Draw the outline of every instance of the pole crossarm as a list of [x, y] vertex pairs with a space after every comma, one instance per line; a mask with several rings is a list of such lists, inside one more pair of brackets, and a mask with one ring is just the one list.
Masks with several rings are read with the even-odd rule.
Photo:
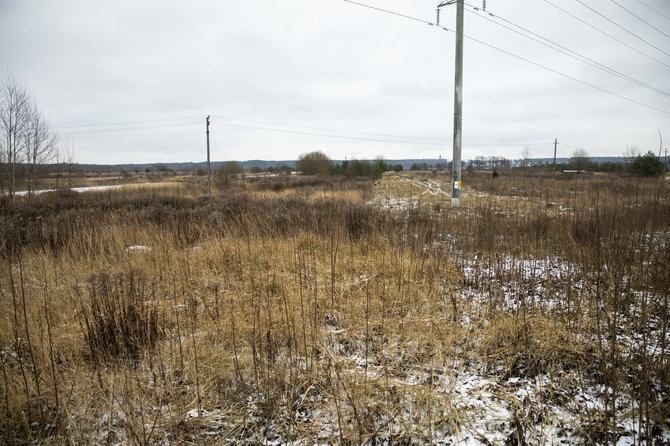
[[448, 1], [444, 1], [437, 6], [439, 8], [443, 7], [448, 5], [455, 4], [457, 0], [446, 0]]

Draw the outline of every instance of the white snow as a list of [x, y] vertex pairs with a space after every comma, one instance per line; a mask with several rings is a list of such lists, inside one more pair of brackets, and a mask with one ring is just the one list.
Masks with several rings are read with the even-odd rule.
[[129, 246], [126, 248], [126, 252], [152, 252], [152, 247], [143, 245], [132, 245], [134, 246]]
[[[118, 189], [122, 187], [122, 185], [109, 185], [105, 186], [98, 186], [80, 187], [76, 187], [61, 189], [45, 189], [32, 191], [33, 194], [37, 195], [50, 192], [55, 192], [64, 190], [68, 190], [78, 192], [100, 191], [109, 190], [113, 190]], [[27, 196], [29, 191], [20, 191], [15, 193], [16, 196]]]

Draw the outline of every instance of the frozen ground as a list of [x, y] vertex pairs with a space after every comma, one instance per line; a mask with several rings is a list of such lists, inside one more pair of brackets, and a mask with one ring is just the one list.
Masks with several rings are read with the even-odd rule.
[[[61, 191], [62, 190], [68, 190], [78, 192], [99, 191], [120, 189], [123, 185], [108, 185], [106, 186], [98, 186], [80, 187], [76, 187], [61, 189], [45, 189], [32, 191], [33, 194], [37, 195], [45, 193]], [[15, 195], [20, 196], [27, 196], [29, 191], [20, 191], [15, 193]]]
[[[389, 339], [372, 334], [368, 341], [359, 330], [340, 326], [335, 317], [328, 322], [314, 377], [279, 394], [269, 395], [261, 389], [245, 389], [240, 400], [224, 400], [215, 407], [198, 408], [195, 400], [187, 407], [123, 407], [121, 399], [90, 424], [95, 427], [90, 442], [125, 445], [128, 441], [128, 425], [139, 421], [138, 414], [145, 413], [140, 428], [151, 434], [151, 444], [172, 444], [170, 417], [179, 420], [179, 431], [188, 433], [187, 440], [193, 444], [226, 444], [305, 445], [341, 443], [361, 444], [514, 445], [545, 445], [604, 444], [607, 436], [602, 427], [605, 397], [613, 393], [613, 389], [599, 384], [580, 369], [550, 365], [533, 373], [469, 351], [483, 342], [479, 331], [487, 326], [483, 312], [492, 307], [507, 314], [519, 314], [522, 307], [534, 316], [570, 310], [561, 297], [567, 286], [577, 295], [588, 286], [587, 277], [578, 267], [558, 257], [518, 258], [502, 255], [494, 259], [474, 255], [461, 259], [462, 285], [458, 290], [459, 320], [425, 319], [412, 321], [418, 331], [428, 332], [434, 324], [458, 324], [466, 339], [456, 340], [454, 345], [439, 345], [437, 353], [426, 345], [431, 339]], [[652, 428], [653, 442], [646, 439], [637, 418], [640, 409], [634, 400], [620, 393], [617, 404], [615, 445], [635, 445], [670, 444], [670, 418]], [[438, 184], [427, 180], [405, 179], [405, 183], [422, 191], [408, 198], [398, 198], [389, 192], [379, 192], [371, 204], [386, 209], [407, 209], [427, 197], [449, 197]], [[623, 325], [615, 341], [624, 355], [643, 347], [642, 340]], [[290, 362], [306, 376], [309, 359], [278, 357], [277, 361]], [[651, 357], [661, 354], [659, 343], [650, 342], [646, 347]], [[128, 252], [152, 252], [150, 246], [127, 246]], [[193, 396], [197, 390], [193, 386], [181, 388], [186, 393]], [[631, 319], [638, 317], [640, 308], [631, 308]], [[652, 390], [660, 389], [659, 383], [652, 383]], [[452, 235], [443, 235], [443, 241], [451, 240]]]
[[[558, 305], [547, 292], [569, 275], [578, 275], [575, 267], [558, 258], [536, 259], [503, 258], [488, 266], [475, 256], [463, 269], [465, 280], [464, 299], [472, 304], [462, 306], [463, 313], [459, 321], [437, 321], [444, 324], [460, 323], [473, 337], [461, 348], [450, 346], [440, 360], [416, 361], [408, 352], [421, 350], [424, 346], [397, 343], [372, 335], [369, 344], [377, 346], [366, 354], [365, 338], [359, 333], [350, 333], [334, 319], [328, 326], [318, 368], [334, 370], [314, 381], [304, 389], [296, 389], [289, 403], [288, 394], [274, 399], [262, 392], [253, 393], [243, 401], [221, 408], [190, 409], [184, 416], [184, 429], [200, 433], [194, 436], [194, 442], [234, 444], [303, 445], [340, 443], [342, 434], [346, 442], [369, 444], [425, 444], [469, 446], [482, 445], [544, 445], [605, 444], [606, 433], [602, 428], [605, 395], [612, 395], [612, 389], [595, 383], [580, 370], [549, 367], [539, 373], [526, 373], [471, 354], [466, 349], [478, 343], [477, 325], [481, 315], [471, 312], [486, 306], [491, 288], [498, 286], [503, 290], [501, 307], [512, 311], [519, 304], [516, 295], [522, 288], [545, 306], [537, 311], [554, 311]], [[639, 408], [636, 402], [621, 394], [617, 404], [618, 416], [615, 442], [616, 446], [670, 444], [670, 421], [653, 427], [654, 442], [647, 441], [638, 421]], [[621, 349], [635, 349], [640, 342], [622, 334], [620, 341]], [[427, 319], [414, 322], [428, 327], [436, 321]], [[509, 276], [522, 276], [520, 283], [509, 283]], [[118, 409], [116, 415], [109, 414], [107, 420], [124, 417]], [[170, 444], [170, 438], [165, 435], [159, 443]], [[268, 418], [268, 405], [271, 400], [273, 416]], [[360, 422], [363, 435], [357, 436]], [[485, 282], [491, 287], [487, 290], [481, 285]], [[171, 412], [174, 408], [163, 408], [163, 412]]]

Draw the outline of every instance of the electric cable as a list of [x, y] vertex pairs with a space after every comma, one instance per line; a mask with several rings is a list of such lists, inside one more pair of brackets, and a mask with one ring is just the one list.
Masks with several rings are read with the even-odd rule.
[[[183, 123], [179, 124], [162, 125], [144, 126], [121, 127], [102, 129], [71, 131], [65, 131], [62, 133], [66, 135], [85, 134], [102, 133], [123, 132], [139, 130], [146, 130], [157, 129], [170, 128], [191, 126], [200, 125], [200, 123]], [[72, 127], [78, 127], [77, 125]]]
[[639, 20], [646, 24], [666, 37], [670, 38], [670, 35], [667, 34], [661, 30], [639, 16], [619, 3], [618, 1], [614, 0], [609, 0], [613, 3]]
[[296, 125], [274, 122], [262, 121], [245, 119], [232, 117], [220, 116], [211, 116], [218, 119], [237, 121], [257, 124], [279, 126], [310, 130], [322, 131], [340, 133], [345, 133], [357, 135], [377, 136], [387, 138], [394, 138], [413, 139], [430, 140], [438, 142], [444, 142], [445, 138], [428, 137], [400, 135], [353, 131], [345, 130], [337, 130], [319, 127], [311, 127]]
[[[214, 125], [218, 124], [227, 126], [282, 133], [299, 134], [321, 137], [389, 143], [411, 144], [441, 146], [452, 144], [449, 138], [443, 138], [399, 135], [331, 129], [319, 127], [310, 127], [291, 124], [246, 119], [227, 116], [211, 115], [211, 123]], [[64, 135], [70, 135], [147, 130], [202, 125], [198, 122], [157, 125], [144, 125], [138, 126], [134, 124], [151, 123], [189, 119], [201, 119], [200, 116], [169, 118], [119, 122], [100, 124], [84, 124], [58, 127], [58, 129], [83, 129], [63, 132]], [[466, 145], [473, 147], [505, 147], [519, 145], [542, 145], [544, 142], [510, 141], [502, 141], [496, 144], [485, 142], [472, 141]], [[244, 125], [221, 122], [226, 120], [268, 125], [310, 130], [319, 130], [331, 133], [309, 132], [259, 126]], [[349, 136], [344, 134], [378, 136], [383, 138], [369, 138]], [[111, 128], [107, 128], [86, 130], [87, 127], [114, 126]], [[388, 138], [402, 138], [401, 140], [387, 139]]]
[[569, 75], [531, 60], [495, 46], [491, 44], [469, 36], [464, 36], [468, 39], [476, 42], [482, 45], [498, 51], [533, 65], [584, 85], [619, 98], [666, 114], [670, 114], [670, 111], [665, 110], [631, 98], [619, 94]]
[[670, 65], [669, 65], [631, 45], [604, 31], [594, 25], [575, 15], [555, 4], [549, 0], [542, 0], [546, 3], [552, 6], [565, 14], [582, 23], [606, 36], [620, 44], [621, 44], [645, 57], [653, 61], [670, 69]]
[[468, 39], [476, 42], [482, 45], [498, 51], [533, 65], [584, 85], [619, 98], [666, 114], [670, 114], [670, 111], [665, 110], [657, 107], [619, 94], [569, 75], [531, 60], [495, 46], [491, 44], [469, 36], [464, 36]]
[[603, 14], [597, 11], [580, 0], [574, 0], [604, 19], [641, 41], [654, 48], [665, 55], [670, 56], [670, 54], [648, 41], [639, 36], [621, 25], [617, 23]]
[[[647, 89], [666, 96], [670, 96], [670, 93], [659, 89], [653, 86], [629, 76], [568, 48], [536, 33], [524, 27], [514, 23], [500, 16], [489, 11], [484, 15], [478, 12], [467, 10], [470, 13], [533, 41], [600, 70]], [[522, 30], [531, 35], [527, 35], [511, 27], [495, 21], [487, 16], [491, 16]], [[479, 11], [478, 7], [467, 4], [465, 5], [477, 11]]]
[[437, 26], [437, 24], [418, 18], [392, 11], [377, 7], [358, 2], [351, 0], [344, 0], [345, 2], [354, 4], [360, 6], [375, 10], [393, 15], [423, 23], [433, 26]]
[[617, 151], [624, 152], [626, 149], [608, 147], [598, 148], [589, 147], [589, 145], [562, 140], [561, 139], [561, 144], [576, 149], [580, 148], [588, 151], [589, 152], [594, 152], [602, 154], [609, 154]]
[[146, 120], [130, 121], [110, 123], [85, 124], [75, 125], [71, 125], [54, 127], [54, 129], [83, 128], [84, 127], [106, 127], [127, 125], [140, 124], [159, 122], [174, 121], [181, 120], [200, 119], [200, 116], [189, 116], [187, 117], [164, 118], [158, 119]]
[[[662, 109], [657, 107], [622, 95], [582, 80], [554, 69], [533, 61], [529, 59], [470, 36], [464, 34], [464, 38], [475, 42], [492, 49], [553, 73], [581, 84], [611, 95], [635, 104], [666, 114], [670, 114], [670, 111]], [[346, 2], [351, 3], [371, 9], [425, 23], [434, 26], [438, 26], [431, 22], [380, 8], [374, 7], [366, 4], [355, 2], [351, 0], [343, 0]], [[442, 27], [439, 27], [446, 31], [455, 32], [455, 31]]]
[[395, 140], [376, 138], [357, 137], [351, 136], [321, 133], [295, 130], [271, 128], [270, 127], [256, 126], [213, 121], [212, 124], [217, 125], [222, 125], [230, 127], [244, 128], [272, 132], [294, 134], [333, 138], [338, 139], [362, 141], [377, 142], [403, 144], [425, 145], [432, 146], [444, 146], [447, 142], [427, 142], [415, 141]]
[[[308, 127], [296, 125], [229, 117], [224, 117], [216, 115], [212, 115], [212, 125], [220, 124], [226, 126], [250, 129], [273, 132], [323, 137], [330, 137], [338, 139], [360, 140], [364, 141], [427, 145], [444, 146], [452, 143], [451, 139], [444, 139], [427, 137], [405, 136], [365, 132], [358, 132], [343, 130], [337, 130], [313, 127]], [[546, 144], [545, 142], [511, 141], [504, 141], [494, 144], [487, 142], [471, 141], [466, 144], [471, 147], [504, 147], [520, 145], [528, 145], [533, 146]], [[230, 120], [244, 122], [302, 129], [327, 131], [332, 133], [322, 133], [283, 129], [268, 127], [261, 125], [250, 125], [221, 122], [219, 120]], [[338, 133], [345, 133], [365, 135], [369, 135], [394, 138], [405, 138], [405, 140], [395, 140], [376, 138], [368, 138], [343, 135]], [[432, 140], [435, 142], [413, 141], [410, 139], [417, 139]]]
[[645, 2], [641, 0], [636, 0], [640, 3], [649, 9], [655, 12], [659, 15], [670, 21], [670, 16], [668, 16], [654, 8]]

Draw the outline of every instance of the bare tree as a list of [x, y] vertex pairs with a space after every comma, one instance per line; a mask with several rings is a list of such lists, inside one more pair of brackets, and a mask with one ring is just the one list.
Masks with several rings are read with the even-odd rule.
[[528, 166], [530, 162], [529, 163], [530, 155], [530, 147], [528, 146], [524, 146], [524, 147], [521, 154], [521, 164], [522, 168], [524, 168]]
[[57, 137], [49, 131], [44, 115], [34, 107], [28, 124], [28, 129], [25, 135], [26, 140], [23, 146], [25, 151], [25, 158], [28, 170], [28, 191], [31, 197], [36, 187], [37, 175], [41, 167], [52, 162], [57, 159]]
[[510, 166], [510, 160], [504, 157], [498, 156], [491, 156], [489, 159], [489, 163], [491, 167], [491, 169], [496, 169], [509, 168]]
[[587, 170], [591, 162], [588, 153], [582, 148], [577, 148], [573, 153], [570, 159], [569, 164], [570, 168], [578, 171], [582, 171]]
[[314, 151], [300, 155], [296, 163], [296, 170], [300, 171], [304, 175], [326, 175], [333, 164], [332, 160], [327, 155], [320, 151]]
[[50, 132], [44, 116], [33, 102], [26, 88], [18, 84], [10, 74], [6, 73], [0, 88], [0, 150], [2, 154], [0, 158], [3, 162], [2, 169], [6, 179], [8, 196], [13, 202], [15, 195], [18, 169], [25, 166], [27, 175], [29, 196], [34, 192], [38, 172], [40, 167], [56, 159], [57, 145], [56, 137]]
[[631, 165], [638, 157], [642, 155], [638, 147], [636, 146], [628, 146], [624, 152], [623, 156], [626, 160], [626, 164]]
[[477, 170], [482, 170], [487, 169], [487, 163], [486, 159], [482, 156], [477, 156], [473, 161], [474, 168]]
[[24, 149], [30, 118], [33, 109], [28, 92], [19, 86], [11, 75], [7, 73], [0, 87], [0, 130], [1, 136], [0, 149], [3, 153], [4, 163], [3, 169], [6, 177], [8, 195], [13, 202], [16, 185], [17, 168], [23, 160]]
[[65, 171], [69, 169], [71, 170], [76, 161], [74, 152], [72, 138], [63, 140], [56, 137], [56, 140], [58, 145], [54, 155], [55, 159], [54, 160], [56, 167], [56, 182], [55, 189], [69, 188], [71, 181], [64, 181], [62, 178]]
[[214, 173], [214, 181], [217, 186], [221, 188], [229, 187], [233, 179], [239, 174], [243, 173], [244, 170], [242, 165], [235, 161], [228, 161], [218, 167]]
[[4, 175], [6, 172], [6, 164], [5, 157], [6, 155], [3, 142], [0, 142], [0, 148], [3, 148], [0, 151], [0, 205], [6, 202], [5, 184]]

